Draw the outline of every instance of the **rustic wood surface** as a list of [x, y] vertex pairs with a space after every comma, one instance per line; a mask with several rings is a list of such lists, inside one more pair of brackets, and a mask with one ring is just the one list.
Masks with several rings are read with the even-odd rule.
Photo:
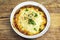
[[[18, 4], [25, 1], [30, 1], [28, 0], [0, 0], [0, 40], [28, 40], [26, 39], [25, 39], [16, 34], [11, 27], [10, 22], [10, 15], [14, 7]], [[51, 20], [51, 24], [49, 29], [46, 34], [45, 34], [41, 37], [34, 39], [37, 40], [60, 40], [60, 0], [32, 0], [42, 4], [46, 7], [50, 14]]]

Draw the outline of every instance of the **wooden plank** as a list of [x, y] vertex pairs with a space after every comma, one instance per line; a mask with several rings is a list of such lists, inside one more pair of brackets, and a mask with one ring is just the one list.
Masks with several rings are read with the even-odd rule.
[[[27, 0], [17, 0], [19, 1], [15, 0], [0, 0], [0, 5], [5, 5], [3, 6], [8, 5], [16, 5], [25, 1], [29, 1]], [[58, 0], [31, 0], [37, 2], [41, 4], [46, 5], [55, 4], [53, 3], [57, 4], [56, 3], [60, 4], [60, 1]]]
[[11, 29], [10, 21], [9, 18], [0, 18], [0, 30], [3, 29]]
[[18, 35], [12, 30], [0, 30], [0, 40], [23, 40], [23, 38]]
[[56, 0], [57, 3], [60, 4], [60, 0]]
[[7, 12], [5, 13], [0, 13], [0, 18], [7, 18], [5, 17], [9, 18], [11, 14], [12, 13]]
[[[3, 6], [8, 5], [16, 5], [25, 1], [29, 1], [27, 0], [18, 0], [20, 1], [14, 0], [0, 0], [0, 5], [5, 5]], [[48, 5], [55, 4], [60, 2], [59, 0], [31, 0], [37, 2], [44, 5]]]
[[[2, 4], [6, 5], [11, 4], [15, 3], [13, 4], [18, 4], [25, 1], [29, 1], [31, 0], [18, 0], [19, 1], [16, 0], [0, 0], [0, 4], [2, 5]], [[43, 4], [49, 4], [53, 2], [53, 3], [57, 1], [55, 0], [32, 0], [31, 1], [35, 1]]]

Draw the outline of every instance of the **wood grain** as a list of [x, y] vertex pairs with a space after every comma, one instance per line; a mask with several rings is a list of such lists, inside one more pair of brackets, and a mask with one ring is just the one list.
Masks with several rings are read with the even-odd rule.
[[[27, 40], [29, 39], [25, 39], [16, 34], [11, 27], [10, 22], [10, 15], [13, 9], [16, 5], [25, 1], [30, 1], [28, 0], [0, 0], [0, 40]], [[44, 5], [46, 7], [50, 14], [51, 20], [51, 24], [49, 29], [46, 34], [45, 34], [41, 37], [34, 39], [35, 40], [60, 40], [60, 0], [33, 0], [31, 1], [35, 1], [39, 3]]]

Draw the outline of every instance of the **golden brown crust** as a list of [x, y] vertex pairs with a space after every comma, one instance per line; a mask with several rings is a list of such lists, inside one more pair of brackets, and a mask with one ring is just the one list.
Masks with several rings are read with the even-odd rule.
[[[24, 34], [29, 35], [33, 35], [35, 34], [31, 34], [28, 30], [24, 29], [23, 28], [21, 24], [20, 25], [18, 20], [22, 19], [20, 18], [19, 18], [21, 13], [19, 12], [21, 11], [25, 8], [28, 8], [26, 7], [31, 8], [32, 8], [37, 11], [41, 11], [41, 13], [40, 13], [43, 17], [41, 18], [45, 21], [41, 24], [43, 25], [40, 27], [43, 31], [45, 24], [46, 26], [47, 21], [46, 16], [42, 10], [38, 7], [29, 5], [30, 6], [25, 6], [21, 8], [20, 9], [14, 16], [14, 20], [13, 18], [14, 22], [14, 24], [17, 29]], [[34, 33], [36, 34], [40, 33], [38, 32]], [[23, 20], [23, 17], [22, 18]]]

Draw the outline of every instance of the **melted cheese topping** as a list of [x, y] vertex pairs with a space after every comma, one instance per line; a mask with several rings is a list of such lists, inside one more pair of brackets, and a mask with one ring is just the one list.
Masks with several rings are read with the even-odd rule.
[[15, 20], [15, 23], [19, 26], [17, 26], [20, 31], [21, 32], [28, 35], [32, 35], [36, 34], [40, 32], [44, 29], [44, 25], [46, 24], [46, 18], [43, 16], [45, 16], [43, 12], [38, 10], [37, 8], [31, 7], [30, 8], [28, 7], [26, 8], [21, 8], [18, 14], [14, 15], [17, 17], [13, 20]]

